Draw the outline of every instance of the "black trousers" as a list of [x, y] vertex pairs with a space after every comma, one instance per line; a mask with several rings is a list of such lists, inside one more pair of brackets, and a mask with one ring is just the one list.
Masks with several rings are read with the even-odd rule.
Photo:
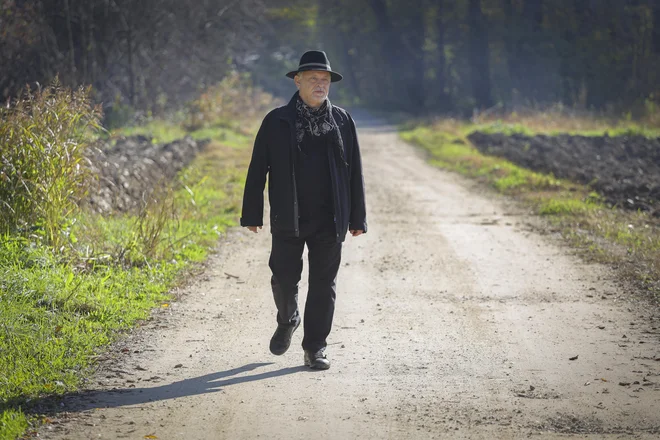
[[272, 271], [271, 285], [277, 310], [277, 324], [294, 325], [301, 319], [298, 306], [298, 287], [303, 267], [302, 257], [305, 244], [308, 248], [309, 270], [309, 287], [304, 314], [304, 335], [302, 345], [304, 350], [316, 351], [327, 346], [326, 339], [331, 330], [334, 312], [336, 295], [336, 278], [340, 264], [342, 244], [337, 242], [333, 220], [321, 222], [300, 222], [300, 237], [284, 237], [273, 234], [269, 265]]

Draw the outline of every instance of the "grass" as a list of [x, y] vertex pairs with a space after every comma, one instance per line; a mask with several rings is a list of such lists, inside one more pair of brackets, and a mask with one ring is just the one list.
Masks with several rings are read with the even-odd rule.
[[[88, 127], [98, 128], [98, 113], [88, 100], [89, 88], [73, 92], [55, 83], [43, 92], [23, 94], [0, 111], [0, 219], [12, 219], [12, 226], [0, 230], [0, 440], [15, 439], [42, 422], [39, 416], [56, 396], [77, 390], [93, 372], [96, 359], [124, 332], [149, 319], [153, 309], [170, 306], [172, 287], [182, 282], [206, 259], [227, 227], [237, 224], [246, 167], [258, 117], [276, 103], [271, 96], [252, 86], [246, 76], [233, 74], [211, 87], [169, 119], [152, 119], [140, 126], [121, 128], [110, 133], [101, 129], [90, 135]], [[82, 152], [95, 136], [113, 137], [147, 135], [156, 143], [166, 143], [185, 136], [210, 140], [205, 149], [178, 175], [174, 182], [156, 185], [152, 193], [146, 195], [138, 212], [102, 216], [80, 209], [78, 202], [88, 188]], [[46, 198], [54, 193], [59, 205]], [[45, 234], [45, 226], [52, 225], [52, 233]], [[51, 209], [47, 214], [39, 210], [45, 206]]]
[[429, 162], [436, 166], [457, 172], [477, 180], [524, 203], [536, 213], [546, 219], [552, 229], [560, 232], [585, 258], [611, 265], [617, 269], [622, 278], [631, 281], [660, 304], [660, 223], [647, 213], [628, 211], [610, 208], [602, 202], [601, 197], [586, 186], [522, 168], [504, 159], [484, 155], [469, 143], [466, 136], [475, 131], [496, 131], [509, 135], [520, 133], [528, 135], [566, 133], [589, 135], [608, 133], [613, 136], [617, 133], [632, 133], [655, 137], [659, 130], [646, 127], [636, 128], [626, 123], [613, 127], [604, 125], [604, 121], [593, 121], [581, 119], [552, 119], [550, 123], [542, 117], [535, 119], [531, 116], [523, 118], [518, 117], [508, 123], [490, 122], [475, 124], [449, 119], [439, 120], [432, 123], [409, 123], [401, 126], [400, 134], [403, 139], [421, 147], [429, 153]]
[[29, 425], [40, 423], [30, 407], [30, 400], [75, 391], [92, 372], [96, 357], [123, 332], [149, 317], [153, 307], [167, 307], [172, 298], [169, 290], [195, 268], [194, 264], [205, 259], [227, 227], [236, 224], [244, 176], [242, 171], [249, 160], [250, 136], [225, 129], [214, 131], [214, 138], [229, 139], [230, 146], [215, 141], [180, 174], [170, 196], [174, 215], [168, 215], [149, 253], [140, 242], [140, 226], [144, 236], [149, 224], [159, 220], [158, 207], [149, 208], [141, 220], [139, 214], [104, 217], [88, 213], [82, 214], [72, 229], [77, 239], [70, 254], [56, 254], [36, 240], [6, 236], [0, 240], [0, 406], [0, 440], [13, 439], [22, 434]]
[[222, 124], [204, 127], [191, 131], [187, 130], [181, 125], [175, 121], [156, 119], [150, 121], [143, 125], [121, 128], [110, 133], [110, 137], [143, 135], [151, 138], [153, 143], [168, 143], [186, 136], [190, 136], [195, 140], [209, 139], [223, 144], [229, 146], [240, 148], [246, 143], [250, 141], [255, 128], [253, 123], [247, 123], [242, 127], [233, 127]]
[[606, 134], [610, 136], [635, 135], [651, 138], [660, 137], [660, 129], [654, 121], [644, 123], [627, 120], [614, 120], [610, 118], [588, 116], [576, 113], [572, 114], [560, 110], [556, 111], [551, 111], [542, 112], [516, 113], [478, 117], [473, 121], [473, 129], [490, 133], [501, 133], [507, 135], [521, 134], [531, 136], [539, 134], [550, 135], [565, 134], [587, 136], [602, 136]]

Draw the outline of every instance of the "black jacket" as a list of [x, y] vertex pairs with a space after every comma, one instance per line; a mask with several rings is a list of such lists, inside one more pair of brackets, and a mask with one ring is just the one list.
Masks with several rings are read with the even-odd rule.
[[[268, 174], [271, 230], [274, 234], [290, 236], [299, 236], [298, 200], [295, 175], [296, 141], [296, 101], [299, 97], [297, 92], [288, 104], [271, 111], [264, 119], [256, 137], [244, 191], [241, 226], [263, 226], [264, 192], [267, 173]], [[345, 152], [346, 163], [343, 162], [337, 149], [333, 148], [328, 149], [333, 195], [337, 242], [343, 242], [348, 229], [367, 231], [364, 183], [359, 145], [354, 121], [345, 110], [333, 105], [333, 116], [340, 130]]]

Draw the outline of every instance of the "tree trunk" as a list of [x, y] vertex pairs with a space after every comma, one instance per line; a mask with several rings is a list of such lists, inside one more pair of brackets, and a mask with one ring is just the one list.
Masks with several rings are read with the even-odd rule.
[[405, 86], [404, 66], [406, 61], [403, 57], [402, 43], [398, 34], [394, 32], [393, 26], [389, 16], [386, 3], [382, 0], [369, 0], [369, 3], [374, 13], [378, 27], [382, 46], [381, 53], [386, 62], [386, 69], [383, 69], [383, 75], [387, 78], [382, 87], [392, 92], [391, 98], [394, 102], [411, 111], [412, 107], [405, 94], [401, 93]]
[[436, 24], [436, 36], [437, 52], [435, 86], [438, 91], [439, 109], [442, 111], [448, 111], [451, 106], [446, 90], [446, 68], [445, 45], [445, 30], [444, 19], [445, 5], [444, 0], [437, 0], [436, 3], [437, 7]]
[[[64, 5], [66, 20], [68, 38], [69, 52], [69, 56], [70, 70], [73, 78], [75, 78], [76, 71], [75, 56], [72, 27], [71, 22], [71, 13], [69, 4], [69, 0], [64, 0]], [[75, 83], [75, 79], [73, 79], [72, 83]]]
[[340, 51], [345, 69], [345, 76], [348, 81], [348, 88], [353, 91], [355, 98], [360, 99], [360, 88], [355, 73], [354, 61], [350, 52], [352, 48], [350, 46], [350, 40], [346, 38], [346, 33], [341, 30], [337, 31], [340, 47]]
[[130, 20], [126, 20], [127, 24], [126, 35], [127, 52], [128, 62], [129, 84], [130, 101], [133, 106], [137, 108], [136, 82], [134, 64], [134, 52], [132, 21]]
[[469, 53], [470, 77], [472, 85], [472, 89], [476, 107], [480, 109], [484, 109], [492, 106], [489, 53], [488, 40], [484, 17], [481, 8], [480, 0], [469, 0], [468, 16], [469, 34]]
[[652, 37], [653, 51], [656, 55], [660, 55], [660, 0], [651, 0], [652, 17], [653, 23]]
[[410, 55], [410, 62], [407, 69], [407, 78], [406, 85], [408, 99], [411, 103], [415, 113], [422, 113], [425, 108], [426, 95], [425, 90], [425, 74], [426, 66], [425, 62], [424, 45], [426, 36], [423, 10], [424, 6], [420, 0], [413, 0], [413, 12], [408, 33], [409, 37], [409, 43], [408, 51]]

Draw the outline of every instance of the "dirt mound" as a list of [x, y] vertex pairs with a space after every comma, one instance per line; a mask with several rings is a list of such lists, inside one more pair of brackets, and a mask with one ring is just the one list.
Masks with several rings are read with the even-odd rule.
[[92, 185], [86, 203], [90, 208], [99, 213], [126, 212], [138, 208], [145, 196], [151, 193], [156, 186], [169, 183], [181, 169], [188, 165], [197, 154], [204, 148], [208, 141], [196, 141], [189, 137], [164, 144], [154, 144], [151, 138], [143, 136], [121, 137], [113, 143], [109, 141], [98, 141], [88, 151], [87, 156], [91, 164], [92, 172], [97, 178], [97, 183]]
[[589, 185], [605, 197], [608, 202], [615, 206], [651, 211], [660, 215], [660, 138], [650, 139], [640, 136], [594, 137], [563, 135], [554, 136], [538, 135], [533, 137], [517, 134], [509, 136], [501, 134], [489, 134], [475, 131], [467, 137], [482, 153], [503, 157], [526, 168], [547, 173], [552, 173], [556, 176]]

